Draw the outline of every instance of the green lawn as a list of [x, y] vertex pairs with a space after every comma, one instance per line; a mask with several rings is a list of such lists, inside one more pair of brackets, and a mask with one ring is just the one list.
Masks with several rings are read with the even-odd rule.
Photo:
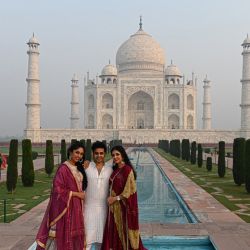
[[[35, 182], [33, 187], [23, 187], [20, 176], [18, 179], [16, 190], [14, 194], [8, 193], [6, 187], [6, 182], [0, 183], [0, 222], [4, 222], [4, 218], [3, 211], [4, 211], [3, 204], [3, 199], [7, 199], [7, 223], [15, 219], [32, 208], [40, 203], [49, 197], [53, 175], [50, 177], [47, 176], [44, 169], [42, 169], [35, 171]], [[55, 168], [54, 171], [55, 173]]]
[[213, 164], [212, 172], [207, 171], [205, 162], [203, 162], [203, 166], [199, 169], [197, 165], [191, 165], [190, 162], [185, 161], [166, 153], [162, 150], [158, 148], [153, 149], [170, 162], [183, 173], [209, 193], [216, 199], [226, 207], [235, 213], [244, 220], [250, 224], [250, 194], [247, 193], [244, 185], [240, 186], [235, 185], [233, 178], [231, 169], [226, 169], [226, 174], [224, 178], [219, 178], [217, 172], [217, 165]]

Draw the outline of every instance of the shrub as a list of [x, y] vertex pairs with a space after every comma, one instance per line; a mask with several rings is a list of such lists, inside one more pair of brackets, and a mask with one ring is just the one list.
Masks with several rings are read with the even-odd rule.
[[33, 160], [37, 159], [38, 155], [38, 152], [34, 151], [32, 151], [32, 158]]
[[77, 140], [78, 139], [71, 139], [71, 144], [75, 143]]
[[61, 147], [60, 151], [61, 157], [61, 163], [65, 162], [67, 159], [67, 154], [66, 143], [65, 139], [62, 139], [61, 142]]
[[207, 170], [210, 171], [212, 170], [212, 157], [207, 157], [206, 166]]
[[18, 175], [18, 170], [17, 166], [18, 162], [18, 140], [14, 139], [13, 138], [10, 142], [9, 153], [8, 163], [7, 174], [6, 185], [7, 189], [9, 192], [13, 192], [16, 188], [16, 186]]
[[191, 144], [191, 160], [190, 158], [191, 164], [196, 164], [196, 141], [193, 141]]
[[198, 144], [198, 160], [197, 161], [198, 167], [202, 167], [203, 163], [202, 154], [202, 145], [200, 144]]
[[91, 139], [87, 139], [86, 144], [86, 151], [85, 158], [86, 160], [91, 161], [91, 153], [92, 155], [91, 151], [91, 147], [92, 143], [91, 145]]
[[219, 144], [219, 148], [218, 163], [218, 174], [220, 178], [224, 177], [225, 175], [225, 170], [226, 172], [225, 165], [225, 143], [224, 141], [220, 141]]
[[34, 184], [35, 173], [34, 172], [34, 167], [32, 157], [32, 149], [31, 140], [29, 139], [24, 139], [22, 142], [22, 182], [24, 186], [33, 186]]
[[249, 138], [246, 142], [245, 149], [245, 162], [246, 174], [245, 187], [247, 192], [250, 193], [250, 140]]
[[81, 139], [80, 142], [84, 147], [86, 147], [86, 143], [85, 139]]
[[239, 185], [239, 186], [245, 182], [245, 139], [243, 138], [236, 138], [235, 140], [234, 138], [233, 149], [233, 176], [235, 184]]
[[206, 148], [205, 147], [204, 152], [208, 154], [209, 152], [210, 154], [211, 150], [210, 148]]
[[46, 143], [46, 148], [45, 165], [45, 170], [49, 177], [52, 173], [54, 168], [54, 160], [53, 149], [53, 145], [52, 140], [47, 140]]

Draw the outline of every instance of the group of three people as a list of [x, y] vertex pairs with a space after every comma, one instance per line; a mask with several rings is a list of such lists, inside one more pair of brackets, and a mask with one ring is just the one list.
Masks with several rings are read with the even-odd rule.
[[84, 249], [89, 250], [95, 245], [95, 249], [108, 250], [124, 250], [133, 249], [144, 250], [139, 231], [137, 194], [136, 185], [136, 173], [130, 161], [126, 152], [122, 146], [116, 146], [112, 148], [111, 153], [113, 160], [113, 168], [105, 163], [106, 145], [98, 141], [92, 144], [92, 149], [94, 162], [84, 162], [85, 147], [79, 142], [75, 142], [68, 148], [68, 160], [60, 165], [54, 177], [51, 195], [47, 208], [36, 238], [37, 245], [37, 249], [78, 250]]

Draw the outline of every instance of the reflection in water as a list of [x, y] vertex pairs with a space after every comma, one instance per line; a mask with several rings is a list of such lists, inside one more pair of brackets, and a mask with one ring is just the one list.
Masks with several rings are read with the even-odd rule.
[[140, 222], [149, 222], [172, 223], [190, 223], [182, 207], [179, 203], [178, 199], [176, 195], [168, 183], [165, 177], [163, 177], [158, 167], [155, 163], [150, 153], [146, 150], [134, 149], [129, 154], [132, 163], [136, 169], [137, 173], [137, 182], [138, 198], [140, 214]]

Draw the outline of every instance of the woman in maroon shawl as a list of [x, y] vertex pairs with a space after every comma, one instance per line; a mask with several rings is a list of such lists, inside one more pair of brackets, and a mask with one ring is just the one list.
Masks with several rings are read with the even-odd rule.
[[83, 217], [83, 201], [85, 193], [83, 192], [82, 187], [83, 176], [76, 166], [79, 161], [83, 158], [85, 151], [84, 146], [79, 142], [74, 142], [68, 150], [69, 156], [69, 160], [60, 165], [54, 177], [50, 200], [36, 238], [37, 246], [37, 250], [46, 249], [71, 250], [81, 250], [85, 249], [85, 237]]
[[104, 233], [102, 246], [101, 250], [130, 250], [132, 249], [145, 250], [142, 243], [139, 232], [138, 211], [138, 207], [136, 185], [135, 178], [136, 180], [136, 174], [130, 161], [123, 147], [121, 146], [116, 146], [112, 148], [111, 152], [114, 164], [114, 170], [110, 178], [110, 195], [108, 198], [109, 209], [106, 222]]

